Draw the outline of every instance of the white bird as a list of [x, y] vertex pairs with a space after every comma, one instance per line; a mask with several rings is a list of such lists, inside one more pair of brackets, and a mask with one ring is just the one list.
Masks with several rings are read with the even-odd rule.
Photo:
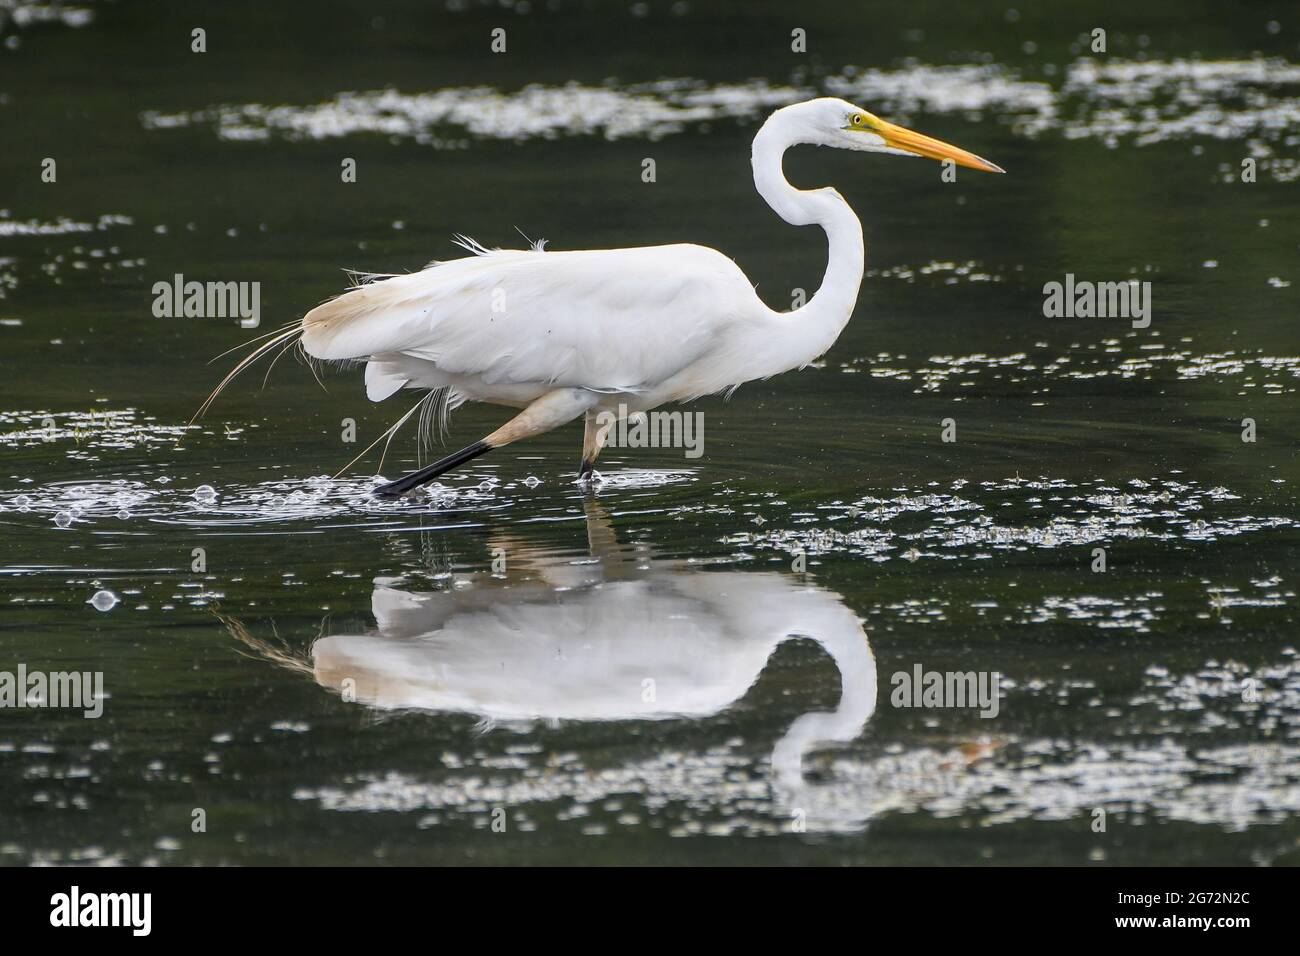
[[324, 360], [365, 360], [367, 396], [378, 402], [405, 388], [428, 390], [426, 398], [444, 413], [470, 400], [522, 409], [515, 417], [483, 439], [375, 491], [383, 496], [405, 493], [488, 451], [553, 429], [585, 414], [586, 424], [579, 477], [589, 476], [614, 421], [671, 402], [687, 401], [808, 365], [831, 347], [852, 314], [864, 271], [864, 244], [860, 221], [835, 188], [797, 190], [782, 175], [782, 154], [800, 144], [947, 160], [979, 171], [1004, 172], [999, 167], [966, 151], [890, 123], [838, 98], [819, 98], [778, 109], [768, 118], [753, 140], [752, 169], [758, 194], [790, 225], [820, 225], [828, 237], [828, 264], [819, 291], [800, 308], [780, 314], [763, 303], [737, 263], [715, 249], [693, 244], [574, 251], [490, 250], [462, 237], [459, 244], [474, 254], [408, 274], [375, 278], [315, 308], [239, 364], [212, 396], [260, 353], [298, 336], [307, 355]]
[[[346, 700], [380, 711], [421, 711], [473, 715], [484, 725], [525, 730], [538, 723], [708, 719], [734, 705], [752, 691], [779, 646], [795, 637], [810, 638], [824, 649], [840, 673], [840, 700], [833, 710], [802, 712], [775, 744], [771, 758], [773, 792], [808, 810], [810, 791], [803, 778], [804, 758], [816, 748], [857, 739], [877, 707], [877, 665], [862, 621], [838, 594], [773, 572], [699, 570], [691, 563], [664, 559], [644, 542], [620, 543], [608, 515], [589, 498], [585, 505], [590, 560], [575, 561], [571, 550], [538, 544], [522, 526], [492, 533], [486, 549], [511, 555], [506, 571], [458, 573], [458, 587], [432, 593], [395, 589], [392, 577], [377, 578], [371, 600], [376, 627], [360, 633], [350, 629], [320, 636], [304, 656], [255, 637], [239, 619], [222, 616], [232, 635], [258, 654], [314, 678], [323, 687], [346, 692]], [[653, 676], [654, 694], [646, 694], [646, 676]]]

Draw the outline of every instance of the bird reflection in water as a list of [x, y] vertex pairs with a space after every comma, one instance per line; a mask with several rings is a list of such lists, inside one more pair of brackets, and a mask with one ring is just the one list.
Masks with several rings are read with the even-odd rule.
[[608, 517], [589, 497], [586, 507], [590, 557], [577, 558], [540, 547], [515, 533], [496, 533], [489, 544], [493, 552], [506, 554], [506, 571], [457, 574], [457, 587], [437, 592], [408, 591], [377, 582], [372, 597], [375, 630], [319, 637], [304, 660], [275, 651], [253, 638], [238, 621], [226, 619], [234, 634], [267, 656], [306, 672], [344, 698], [381, 711], [422, 711], [472, 715], [488, 726], [538, 722], [704, 719], [735, 705], [757, 681], [778, 645], [801, 636], [817, 642], [832, 658], [841, 676], [841, 698], [834, 711], [806, 713], [797, 718], [773, 748], [770, 767], [774, 798], [813, 828], [817, 823], [808, 807], [815, 787], [803, 778], [803, 757], [817, 746], [848, 742], [859, 736], [877, 707], [877, 667], [861, 621], [836, 594], [777, 572], [705, 571], [681, 562], [656, 560], [646, 545], [618, 542]]

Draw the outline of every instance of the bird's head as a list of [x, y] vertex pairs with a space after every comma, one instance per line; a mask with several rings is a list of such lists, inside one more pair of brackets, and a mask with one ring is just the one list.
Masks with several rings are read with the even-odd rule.
[[826, 97], [795, 104], [778, 111], [772, 118], [781, 117], [799, 131], [802, 142], [836, 148], [923, 157], [939, 160], [951, 160], [958, 165], [981, 171], [1003, 173], [1003, 169], [966, 150], [886, 121], [863, 109], [839, 98]]

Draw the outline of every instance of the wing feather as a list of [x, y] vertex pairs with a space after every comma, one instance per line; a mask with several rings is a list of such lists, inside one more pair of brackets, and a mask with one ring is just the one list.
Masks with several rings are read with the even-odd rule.
[[373, 359], [367, 363], [365, 371], [365, 382], [368, 398], [374, 402], [383, 401], [405, 386], [411, 379], [392, 363]]
[[[734, 262], [712, 249], [691, 245], [569, 252], [490, 250], [466, 240], [473, 255], [357, 287], [307, 313], [303, 320], [303, 345], [308, 353], [320, 359], [359, 359], [390, 352], [429, 362], [450, 374], [475, 376], [487, 384], [539, 383], [611, 391], [635, 391], [665, 380], [709, 352], [727, 322], [741, 313], [754, 292]], [[367, 367], [367, 388], [371, 395], [396, 392], [403, 371], [382, 361]]]

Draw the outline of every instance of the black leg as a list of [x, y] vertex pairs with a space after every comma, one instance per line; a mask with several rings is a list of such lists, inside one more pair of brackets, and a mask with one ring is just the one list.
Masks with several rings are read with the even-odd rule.
[[588, 478], [594, 472], [594, 461], [583, 458], [580, 464], [578, 479], [581, 480]]
[[395, 497], [427, 483], [437, 477], [491, 450], [492, 446], [483, 441], [479, 441], [456, 452], [430, 465], [406, 475], [399, 479], [374, 489], [373, 494], [384, 497]]

